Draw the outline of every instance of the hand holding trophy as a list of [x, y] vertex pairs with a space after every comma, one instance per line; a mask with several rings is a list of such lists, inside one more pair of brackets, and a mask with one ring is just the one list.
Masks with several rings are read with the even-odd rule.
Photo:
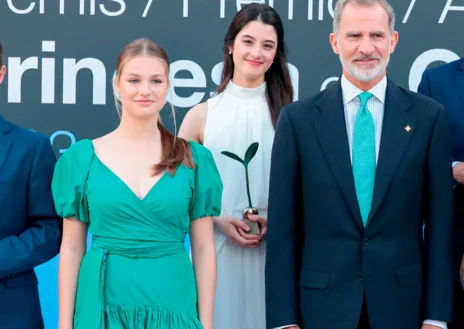
[[221, 153], [226, 156], [241, 163], [245, 167], [246, 186], [249, 206], [243, 210], [242, 214], [243, 220], [251, 229], [246, 233], [260, 235], [261, 233], [261, 228], [259, 223], [252, 221], [248, 219], [248, 215], [258, 215], [259, 213], [258, 211], [252, 204], [249, 185], [249, 181], [248, 166], [250, 162], [254, 157], [259, 147], [259, 142], [254, 142], [247, 149], [243, 160], [237, 155], [231, 152], [227, 151], [222, 151]]

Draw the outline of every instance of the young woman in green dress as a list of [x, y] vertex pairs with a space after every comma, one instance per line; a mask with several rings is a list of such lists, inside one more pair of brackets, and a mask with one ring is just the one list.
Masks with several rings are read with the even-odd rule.
[[[212, 154], [199, 144], [174, 137], [161, 123], [159, 113], [165, 104], [169, 86], [169, 59], [162, 47], [147, 39], [138, 39], [126, 46], [118, 58], [113, 87], [120, 97], [117, 103], [122, 120], [116, 130], [98, 139], [78, 141], [63, 154], [56, 167], [52, 187], [57, 212], [65, 219], [59, 267], [59, 329], [212, 329], [216, 274], [215, 251], [211, 216], [218, 216], [220, 212], [222, 185]], [[191, 237], [193, 265], [184, 247], [187, 232]], [[92, 233], [92, 247], [86, 252], [87, 232]]]

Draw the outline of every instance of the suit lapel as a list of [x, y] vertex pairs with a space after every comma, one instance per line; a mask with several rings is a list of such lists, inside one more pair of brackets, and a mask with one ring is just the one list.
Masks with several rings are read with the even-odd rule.
[[462, 59], [457, 71], [455, 75], [455, 81], [459, 96], [460, 96], [463, 105], [464, 107], [464, 59]]
[[381, 138], [376, 174], [374, 192], [372, 206], [368, 222], [374, 217], [387, 191], [398, 165], [406, 150], [415, 130], [415, 121], [409, 116], [408, 111], [412, 104], [408, 97], [404, 93], [401, 89], [388, 79], [385, 102], [384, 114]]
[[363, 225], [356, 195], [349, 151], [349, 145], [347, 136], [341, 85], [339, 81], [338, 83], [326, 90], [326, 91], [318, 101], [317, 105], [321, 113], [318, 119], [314, 122], [314, 126], [320, 145], [329, 165], [331, 171], [337, 182], [358, 226], [363, 230]]
[[9, 148], [11, 143], [11, 139], [7, 137], [6, 133], [10, 130], [8, 122], [0, 116], [0, 174], [1, 174], [3, 166], [5, 162]]

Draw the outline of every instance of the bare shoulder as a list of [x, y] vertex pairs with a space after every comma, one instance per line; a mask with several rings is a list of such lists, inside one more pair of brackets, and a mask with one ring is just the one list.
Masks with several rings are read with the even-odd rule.
[[198, 104], [189, 110], [186, 114], [182, 122], [181, 127], [179, 131], [179, 136], [187, 140], [190, 140], [198, 142], [202, 142], [204, 129], [206, 123], [208, 110], [208, 106], [207, 102], [203, 102]]
[[188, 111], [184, 119], [185, 122], [185, 120], [197, 122], [205, 122], [207, 117], [208, 107], [207, 101], [203, 102], [196, 105]]
[[100, 150], [105, 149], [109, 146], [113, 144], [113, 132], [110, 133], [92, 140], [91, 141], [93, 145], [93, 147], [96, 153], [98, 154]]

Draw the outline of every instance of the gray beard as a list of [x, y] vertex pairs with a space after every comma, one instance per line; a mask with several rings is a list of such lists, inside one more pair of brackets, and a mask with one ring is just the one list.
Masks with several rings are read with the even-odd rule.
[[348, 73], [356, 79], [363, 82], [368, 82], [373, 80], [381, 75], [386, 69], [388, 65], [390, 58], [390, 54], [385, 61], [381, 59], [379, 61], [374, 67], [366, 69], [361, 69], [357, 67], [351, 62], [345, 62], [342, 58], [341, 51], [339, 57], [343, 67]]

